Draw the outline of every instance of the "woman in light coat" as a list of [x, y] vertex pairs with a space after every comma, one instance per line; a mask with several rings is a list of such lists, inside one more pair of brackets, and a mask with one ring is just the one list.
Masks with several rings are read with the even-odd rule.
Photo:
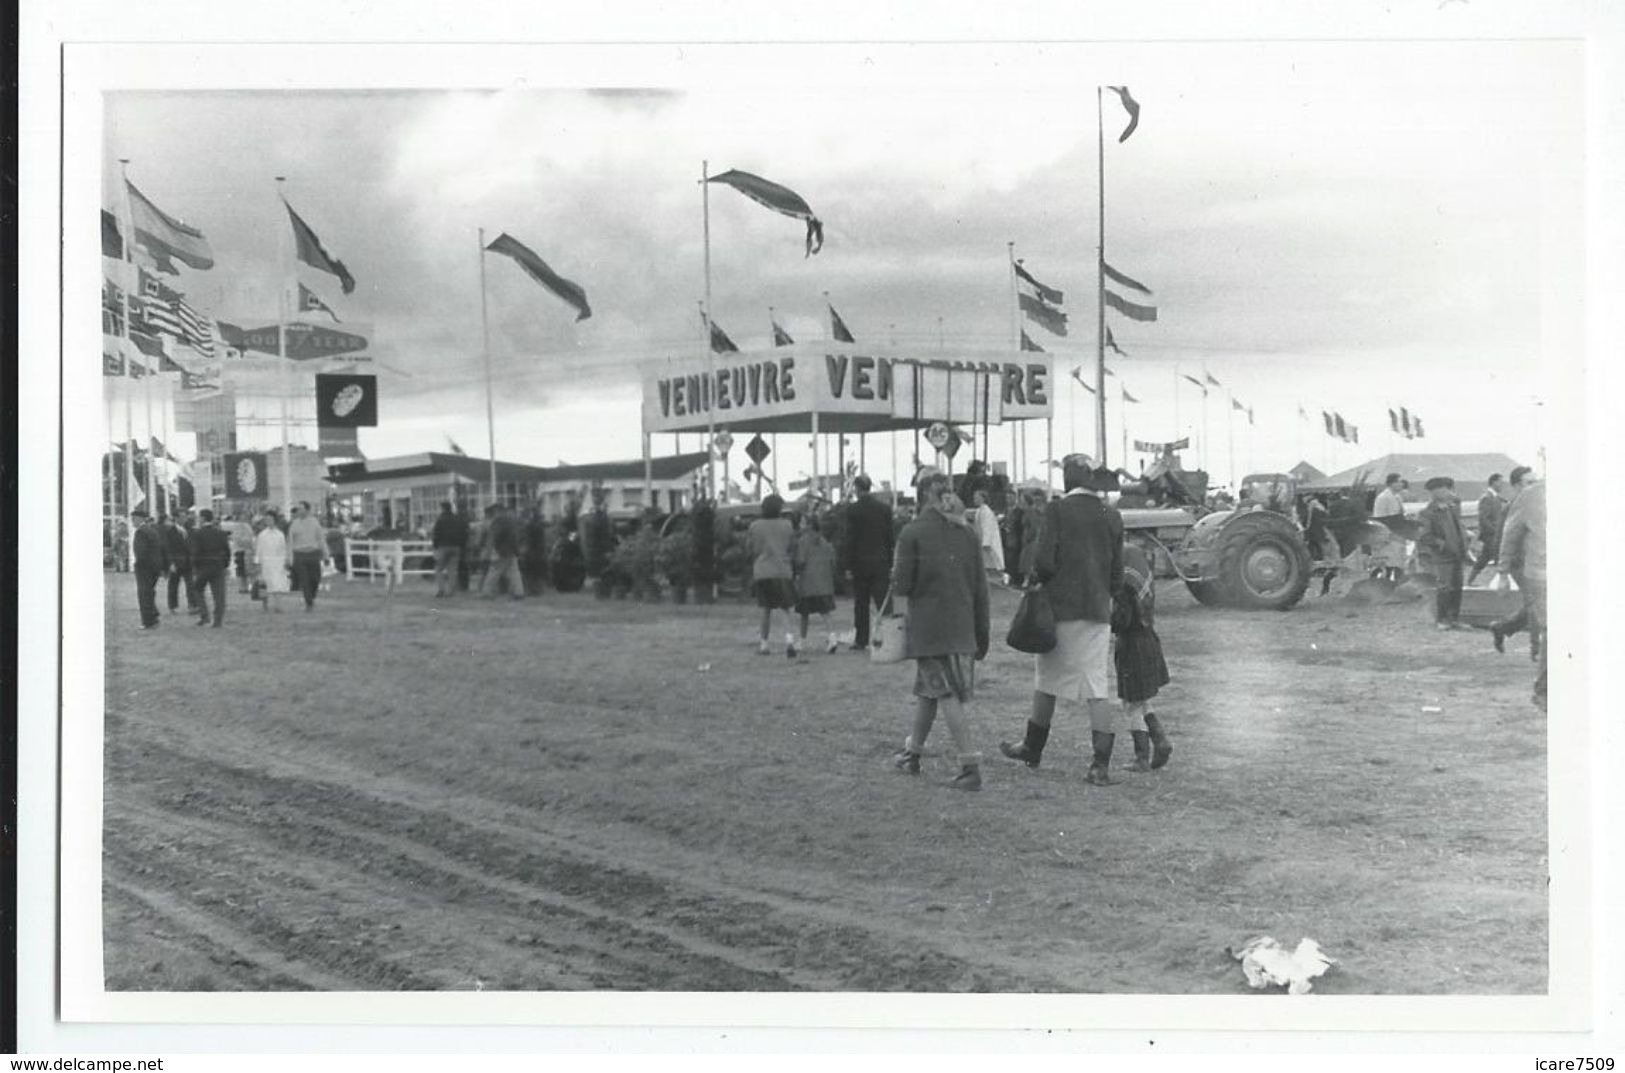
[[254, 542], [254, 555], [256, 567], [256, 579], [260, 582], [265, 611], [280, 610], [273, 596], [290, 592], [286, 538], [272, 517], [268, 515], [260, 520]]

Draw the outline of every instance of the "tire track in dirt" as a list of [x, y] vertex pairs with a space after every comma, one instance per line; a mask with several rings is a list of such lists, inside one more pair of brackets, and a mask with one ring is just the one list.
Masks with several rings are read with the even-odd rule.
[[115, 864], [104, 876], [104, 884], [112, 895], [134, 905], [145, 915], [162, 921], [177, 933], [186, 935], [193, 950], [215, 962], [228, 965], [241, 965], [273, 979], [276, 990], [346, 990], [353, 982], [344, 976], [329, 973], [304, 961], [296, 962], [257, 942], [243, 930], [197, 911], [193, 905], [181, 902], [169, 893], [138, 882], [126, 875], [120, 865]]
[[[739, 898], [686, 875], [673, 880], [565, 850], [533, 829], [479, 820], [476, 827], [408, 800], [386, 800], [339, 785], [265, 771], [265, 753], [254, 753], [255, 768], [226, 763], [216, 749], [206, 758], [152, 743], [141, 751], [168, 776], [227, 796], [205, 803], [219, 813], [224, 808], [291, 851], [357, 865], [357, 843], [372, 846], [363, 867], [401, 883], [437, 883], [456, 891], [459, 915], [473, 902], [495, 925], [511, 927], [545, 905], [576, 933], [606, 936], [610, 946], [584, 952], [606, 970], [615, 962], [615, 986], [730, 990], [815, 988], [823, 990], [886, 986], [901, 968], [914, 985], [926, 989], [1033, 989], [1035, 981], [966, 962], [945, 952], [856, 926], [848, 917], [830, 923], [756, 897]], [[525, 964], [534, 967], [536, 951], [525, 951]], [[146, 819], [161, 825], [166, 817], [154, 814]], [[587, 973], [601, 982], [603, 971]], [[624, 979], [628, 967], [637, 982]]]

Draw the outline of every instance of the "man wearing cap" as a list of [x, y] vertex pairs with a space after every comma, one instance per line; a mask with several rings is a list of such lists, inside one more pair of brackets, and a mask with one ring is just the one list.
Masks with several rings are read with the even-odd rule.
[[1418, 517], [1419, 531], [1417, 539], [1418, 555], [1431, 564], [1436, 580], [1435, 616], [1437, 628], [1441, 630], [1461, 629], [1459, 618], [1465, 566], [1468, 556], [1466, 539], [1452, 477], [1439, 476], [1428, 479], [1425, 486], [1431, 498]]
[[137, 524], [132, 539], [133, 562], [142, 629], [154, 629], [161, 623], [156, 601], [156, 585], [165, 568], [164, 538], [146, 510], [136, 509], [131, 512], [131, 519]]
[[1112, 599], [1124, 576], [1122, 517], [1104, 501], [1104, 493], [1117, 486], [1116, 475], [1104, 467], [1096, 468], [1087, 456], [1075, 454], [1063, 459], [1064, 496], [1046, 505], [1031, 567], [1049, 600], [1056, 621], [1057, 643], [1052, 651], [1035, 656], [1035, 681], [1031, 714], [1021, 744], [1000, 743], [1001, 753], [1036, 769], [1046, 744], [1058, 697], [1085, 703], [1089, 713], [1093, 759], [1084, 780], [1094, 785], [1109, 785], [1108, 769], [1115, 736], [1116, 705], [1111, 698], [1108, 676]]

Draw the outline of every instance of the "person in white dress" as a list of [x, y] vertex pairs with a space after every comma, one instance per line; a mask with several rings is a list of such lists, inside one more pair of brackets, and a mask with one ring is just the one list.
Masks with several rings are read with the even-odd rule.
[[978, 535], [982, 556], [982, 565], [992, 582], [1002, 584], [1005, 567], [1002, 535], [997, 517], [989, 504], [986, 489], [977, 489], [973, 494], [974, 509], [968, 515]]
[[261, 583], [265, 610], [280, 610], [278, 603], [272, 597], [290, 592], [286, 539], [272, 516], [268, 514], [261, 519], [255, 539], [254, 550], [257, 580]]

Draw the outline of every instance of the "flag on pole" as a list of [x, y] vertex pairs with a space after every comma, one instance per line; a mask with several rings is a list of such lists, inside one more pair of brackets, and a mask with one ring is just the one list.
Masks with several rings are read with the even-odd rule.
[[1425, 438], [1425, 436], [1420, 418], [1415, 418], [1413, 421], [1414, 433], [1416, 438]]
[[[738, 348], [716, 322], [708, 320], [711, 350], [715, 353], [737, 352]], [[702, 312], [702, 320], [707, 320]]]
[[1359, 443], [1358, 427], [1352, 424], [1347, 425], [1351, 443]]
[[1126, 387], [1120, 384], [1121, 390], [1121, 394], [1122, 400], [1126, 403], [1137, 404], [1141, 401], [1131, 394]]
[[340, 282], [342, 293], [348, 295], [355, 289], [356, 283], [346, 266], [328, 253], [315, 233], [284, 199], [284, 205], [289, 215], [295, 238], [297, 259], [306, 264], [335, 276]]
[[1105, 329], [1105, 346], [1109, 348], [1120, 356], [1128, 356], [1117, 344], [1109, 325]]
[[719, 182], [732, 187], [759, 204], [781, 214], [804, 221], [806, 225], [805, 249], [804, 257], [819, 253], [823, 243], [823, 230], [821, 221], [815, 216], [807, 202], [798, 194], [788, 188], [755, 175], [737, 170], [731, 170], [709, 178], [707, 182]]
[[1093, 395], [1096, 389], [1085, 381], [1082, 374], [1082, 366], [1074, 366], [1071, 371], [1072, 378], [1081, 386]]
[[1200, 389], [1205, 397], [1207, 394], [1207, 386], [1204, 381], [1188, 374], [1181, 374], [1182, 378], [1192, 383]]
[[101, 209], [101, 233], [102, 253], [104, 257], [120, 260], [124, 258], [123, 238], [116, 217], [106, 209]]
[[1219, 387], [1223, 386], [1220, 382], [1204, 369], [1204, 376], [1206, 383], [1212, 386]]
[[1015, 260], [1014, 265], [1014, 270], [1019, 279], [1030, 285], [1034, 294], [1044, 301], [1056, 305], [1061, 305], [1064, 301], [1063, 292], [1040, 282], [1026, 270], [1022, 260]]
[[214, 263], [212, 250], [202, 232], [164, 213], [131, 183], [127, 181], [126, 185], [129, 197], [134, 234], [134, 244], [146, 250], [153, 258], [158, 269], [169, 274], [179, 274], [172, 261], [177, 260], [194, 269], [204, 270], [212, 268]]
[[1233, 410], [1245, 413], [1247, 412], [1247, 407], [1243, 405], [1240, 401], [1232, 397], [1231, 401]]
[[1255, 423], [1253, 407], [1248, 406], [1246, 410], [1249, 425], [1254, 425]]
[[1103, 291], [1106, 304], [1133, 320], [1145, 322], [1155, 322], [1157, 318], [1157, 308], [1128, 301], [1109, 289]]
[[1348, 433], [1346, 424], [1342, 415], [1334, 412], [1335, 433], [1340, 440], [1348, 441]]
[[774, 347], [794, 345], [794, 340], [789, 334], [777, 321], [770, 309], [770, 318]]
[[1303, 404], [1300, 402], [1297, 408], [1298, 415], [1301, 420], [1307, 421], [1309, 420], [1309, 416]]
[[1334, 420], [1331, 414], [1323, 411], [1323, 416], [1325, 427], [1326, 435], [1336, 435], [1336, 430]]
[[1047, 351], [1043, 347], [1031, 339], [1023, 328], [1020, 332], [1020, 348], [1022, 351], [1043, 353]]
[[1398, 413], [1394, 409], [1390, 408], [1388, 414], [1390, 418], [1391, 430], [1394, 432], [1399, 432], [1401, 431]]
[[1046, 304], [1043, 300], [1032, 294], [1022, 293], [1018, 295], [1018, 306], [1029, 318], [1052, 333], [1061, 336], [1067, 336], [1067, 314]]
[[1400, 429], [1407, 438], [1412, 438], [1414, 434], [1412, 419], [1407, 408], [1401, 407], [1400, 412], [1401, 423], [1400, 424]]
[[[488, 251], [499, 253], [512, 259], [529, 275], [546, 289], [577, 311], [576, 321], [588, 319], [592, 314], [584, 289], [574, 282], [555, 273], [546, 262], [521, 242], [504, 232], [485, 246]], [[343, 288], [347, 294], [353, 285]]]
[[1101, 260], [1101, 267], [1106, 277], [1123, 286], [1147, 295], [1153, 294], [1148, 287], [1113, 268], [1110, 264]]
[[848, 343], [855, 343], [855, 339], [838, 313], [830, 304], [828, 307], [831, 319], [831, 330], [833, 338], [837, 341]]
[[1108, 86], [1107, 88], [1116, 93], [1129, 117], [1129, 122], [1120, 135], [1118, 140], [1120, 144], [1127, 140], [1137, 128], [1140, 116], [1140, 105], [1131, 95], [1126, 86]]
[[341, 322], [335, 312], [312, 290], [300, 281], [298, 285], [298, 305], [301, 312], [321, 311], [330, 316], [335, 323]]
[[450, 452], [454, 455], [462, 457], [466, 457], [466, 452], [448, 433], [445, 437]]

